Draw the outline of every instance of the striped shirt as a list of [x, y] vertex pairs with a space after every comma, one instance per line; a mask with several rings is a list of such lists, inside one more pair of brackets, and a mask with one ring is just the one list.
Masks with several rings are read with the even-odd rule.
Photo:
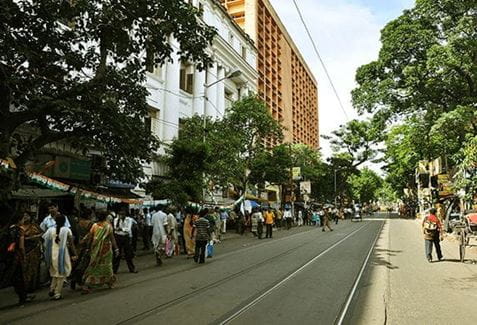
[[210, 239], [209, 230], [209, 221], [203, 217], [194, 222], [194, 227], [196, 232], [195, 237], [196, 241], [207, 241]]

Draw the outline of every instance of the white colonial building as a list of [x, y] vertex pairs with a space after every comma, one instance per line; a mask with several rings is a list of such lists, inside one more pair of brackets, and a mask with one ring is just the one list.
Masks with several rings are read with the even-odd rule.
[[[199, 71], [192, 62], [181, 62], [176, 54], [172, 63], [168, 63], [148, 74], [147, 86], [150, 93], [148, 100], [151, 110], [151, 130], [160, 140], [166, 143], [171, 141], [178, 135], [180, 120], [197, 114], [201, 116], [205, 114], [214, 118], [221, 118], [231, 103], [250, 93], [256, 93], [258, 74], [256, 68], [257, 50], [253, 42], [233, 20], [218, 0], [188, 0], [194, 5], [204, 9], [203, 19], [205, 23], [216, 28], [218, 33], [209, 51], [214, 61], [213, 66], [204, 71]], [[145, 167], [146, 176], [151, 177], [155, 175], [162, 175], [164, 171], [160, 164], [154, 163]], [[174, 39], [171, 43], [174, 48], [179, 49], [178, 43]]]

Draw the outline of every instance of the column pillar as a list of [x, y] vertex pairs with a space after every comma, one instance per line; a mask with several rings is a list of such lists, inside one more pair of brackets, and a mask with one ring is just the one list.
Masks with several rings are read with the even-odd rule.
[[202, 115], [204, 110], [204, 95], [205, 87], [204, 87], [206, 71], [200, 71], [196, 69], [194, 73], [194, 89], [193, 114], [195, 114]]
[[225, 84], [226, 80], [223, 79], [225, 76], [225, 68], [221, 67], [218, 71], [218, 79], [222, 79], [223, 81], [219, 82], [217, 86], [217, 103], [218, 113], [217, 111], [215, 112], [216, 116], [216, 118], [221, 119], [223, 116], [225, 112]]
[[[208, 116], [215, 116], [216, 112], [214, 105], [217, 106], [217, 84], [215, 84], [210, 87], [206, 89], [206, 96], [208, 99], [206, 106], [205, 114]], [[208, 68], [207, 73], [207, 84], [211, 84], [217, 81], [217, 64], [215, 61], [212, 66]]]
[[180, 80], [180, 67], [181, 63], [176, 52], [172, 56], [173, 61], [166, 64], [166, 69], [165, 88], [168, 90], [164, 92], [164, 107], [161, 107], [160, 122], [163, 125], [162, 140], [166, 142], [172, 141], [178, 135], [179, 113], [179, 108]]

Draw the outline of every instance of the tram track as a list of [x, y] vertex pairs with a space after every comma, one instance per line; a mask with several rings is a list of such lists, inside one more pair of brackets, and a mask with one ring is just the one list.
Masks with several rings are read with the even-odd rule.
[[[289, 255], [303, 247], [312, 243], [306, 242], [292, 248], [244, 268], [210, 284], [197, 288], [192, 291], [143, 311], [116, 323], [117, 325], [130, 324], [134, 324], [143, 320], [154, 314], [163, 312], [195, 297], [215, 288], [219, 287], [223, 284], [249, 273], [271, 262]], [[322, 256], [363, 229], [368, 227], [372, 223], [367, 223], [343, 237], [334, 242], [311, 259], [297, 268], [290, 272], [281, 279], [275, 282], [270, 286], [261, 291], [260, 295], [251, 297], [241, 304], [242, 308], [246, 307], [252, 302], [257, 302], [263, 298], [270, 292], [288, 280]], [[228, 323], [227, 319], [224, 320], [217, 320], [212, 323], [224, 324]]]

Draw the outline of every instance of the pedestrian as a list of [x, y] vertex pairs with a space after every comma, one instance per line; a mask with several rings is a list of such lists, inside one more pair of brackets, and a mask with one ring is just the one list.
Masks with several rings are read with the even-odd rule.
[[88, 244], [86, 238], [93, 224], [90, 218], [92, 217], [91, 210], [84, 210], [80, 216], [80, 220], [78, 222], [78, 231], [79, 241], [77, 247], [78, 256], [78, 260], [74, 263], [72, 273], [70, 285], [71, 289], [75, 290], [77, 284], [82, 285], [82, 281], [84, 272], [89, 263], [89, 259], [90, 255]]
[[285, 209], [283, 216], [286, 223], [287, 230], [290, 230], [292, 226], [293, 218], [292, 213], [290, 209], [290, 207], [286, 206]]
[[272, 238], [273, 225], [274, 223], [275, 218], [273, 213], [270, 208], [268, 208], [264, 215], [266, 230], [266, 238]]
[[303, 211], [300, 209], [299, 209], [297, 217], [297, 224], [300, 228], [304, 223], [303, 214]]
[[18, 305], [21, 306], [30, 301], [35, 297], [27, 295], [24, 277], [25, 263], [25, 239], [22, 227], [23, 219], [23, 214], [15, 214], [11, 225], [5, 228], [1, 229], [0, 234], [2, 234], [0, 245], [0, 288], [12, 285], [18, 297]]
[[263, 229], [263, 222], [264, 220], [262, 214], [258, 208], [253, 208], [251, 218], [251, 227], [252, 225], [251, 232], [259, 239], [263, 238], [262, 237]]
[[279, 209], [275, 209], [275, 224], [278, 230], [281, 230], [283, 217], [283, 212]]
[[327, 208], [324, 208], [322, 224], [322, 231], [325, 232], [327, 227], [330, 230], [328, 231], [333, 231], [333, 230], [330, 225], [330, 217], [331, 219], [329, 208], [325, 207]]
[[[48, 207], [49, 215], [43, 219], [44, 220], [40, 223], [40, 227], [43, 232], [46, 232], [49, 228], [56, 227], [56, 216], [58, 216], [63, 215], [59, 212], [58, 205], [55, 203], [49, 203]], [[71, 225], [68, 219], [69, 218], [65, 216], [66, 220], [65, 225], [66, 227], [71, 228]]]
[[214, 220], [214, 224], [213, 235], [212, 239], [214, 242], [215, 243], [220, 243], [222, 235], [221, 230], [221, 224], [222, 226], [220, 214], [220, 209], [219, 207], [215, 207], [213, 212], [212, 215], [212, 216]]
[[133, 261], [134, 255], [132, 244], [132, 230], [133, 222], [132, 218], [126, 217], [126, 211], [123, 209], [119, 211], [119, 216], [114, 219], [114, 233], [116, 242], [119, 249], [119, 254], [114, 257], [113, 264], [113, 273], [117, 275], [122, 257], [125, 259], [130, 273], [138, 273], [135, 266]]
[[183, 236], [184, 232], [183, 227], [184, 229], [185, 210], [182, 208], [178, 208], [176, 213], [175, 215], [178, 227], [178, 232], [177, 230], [178, 238], [178, 243], [176, 246], [176, 254], [179, 255], [182, 250], [182, 254], [186, 255], [187, 254], [184, 235]]
[[113, 256], [119, 256], [120, 252], [116, 242], [112, 225], [107, 221], [108, 215], [107, 213], [97, 213], [97, 222], [92, 226], [86, 239], [86, 246], [89, 247], [89, 254], [90, 256], [88, 265], [84, 272], [82, 293], [86, 294], [90, 292], [92, 288], [100, 287], [106, 285], [110, 288], [112, 288], [116, 280], [113, 270]]
[[152, 227], [153, 229], [152, 220], [152, 215], [148, 208], [144, 208], [144, 221], [142, 237], [143, 239], [143, 250], [148, 250], [150, 249], [152, 234]]
[[40, 287], [40, 269], [42, 249], [42, 241], [41, 243], [42, 232], [38, 225], [32, 220], [31, 215], [26, 211], [23, 216], [23, 221], [21, 226], [24, 236], [25, 256], [25, 260], [23, 274], [25, 282], [26, 290], [29, 294]]
[[167, 235], [168, 245], [166, 245], [166, 257], [172, 257], [174, 254], [175, 250], [175, 246], [178, 245], [178, 226], [177, 221], [175, 215], [175, 210], [172, 206], [168, 210], [167, 221], [167, 225], [166, 227], [167, 231]]
[[138, 235], [140, 231], [140, 221], [139, 216], [135, 209], [131, 209], [131, 212], [129, 217], [131, 222], [131, 245], [133, 253], [135, 254], [137, 250], [137, 247]]
[[225, 209], [221, 209], [220, 214], [221, 229], [221, 233], [224, 234], [226, 233], [227, 221], [229, 219], [229, 215]]
[[166, 228], [167, 224], [167, 214], [162, 211], [164, 206], [159, 205], [155, 208], [157, 212], [152, 215], [153, 233], [152, 237], [153, 247], [157, 265], [162, 265], [162, 258], [165, 252], [165, 247], [167, 236]]
[[194, 222], [199, 218], [193, 213], [192, 208], [187, 208], [185, 214], [186, 212], [186, 215], [184, 221], [183, 231], [183, 235], [185, 242], [185, 247], [186, 253], [188, 257], [191, 257], [195, 255], [195, 242], [193, 239], [193, 229]]
[[[72, 265], [72, 261], [76, 261], [77, 257], [73, 242], [73, 236], [71, 230], [66, 224], [66, 218], [64, 215], [58, 214], [55, 218], [56, 227], [50, 227], [43, 236], [45, 243], [45, 259], [51, 278], [52, 278], [49, 293], [48, 295], [53, 299], [56, 300], [62, 299], [62, 289], [66, 278], [71, 275]], [[70, 258], [70, 249], [72, 253]]]
[[205, 263], [206, 245], [210, 241], [211, 237], [211, 229], [209, 221], [206, 218], [209, 210], [205, 209], [200, 212], [198, 220], [194, 222], [193, 237], [195, 241], [195, 249], [194, 262], [201, 264]]
[[442, 239], [442, 225], [439, 219], [436, 215], [437, 210], [435, 208], [431, 208], [428, 216], [424, 218], [422, 225], [425, 242], [425, 253], [428, 261], [432, 263], [432, 248], [434, 244], [436, 251], [437, 258], [440, 262], [443, 258], [440, 243]]
[[314, 224], [316, 227], [320, 227], [321, 223], [321, 218], [320, 213], [316, 210], [318, 209], [314, 209], [312, 215], [312, 219], [314, 220]]

